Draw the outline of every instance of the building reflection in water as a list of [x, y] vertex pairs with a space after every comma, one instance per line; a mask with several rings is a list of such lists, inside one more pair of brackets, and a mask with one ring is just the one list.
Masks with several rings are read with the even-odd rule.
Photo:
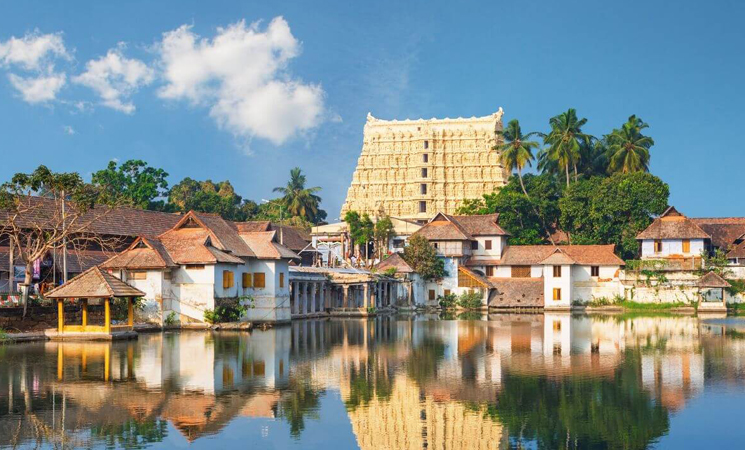
[[299, 321], [285, 327], [249, 333], [189, 332], [141, 335], [138, 341], [114, 343], [44, 343], [0, 346], [0, 446], [40, 443], [68, 446], [140, 447], [161, 442], [172, 429], [191, 442], [207, 435], [219, 438], [227, 425], [238, 418], [262, 418], [285, 422], [292, 437], [302, 442], [304, 429], [324, 414], [322, 398], [330, 391], [339, 392], [358, 446], [364, 449], [391, 448], [485, 449], [537, 444], [546, 448], [598, 446], [644, 448], [669, 432], [669, 417], [712, 384], [741, 384], [745, 365], [745, 328], [735, 321], [702, 321], [694, 317], [575, 316], [549, 313], [542, 315], [493, 315], [477, 320], [443, 320], [426, 316], [381, 317], [367, 320]]

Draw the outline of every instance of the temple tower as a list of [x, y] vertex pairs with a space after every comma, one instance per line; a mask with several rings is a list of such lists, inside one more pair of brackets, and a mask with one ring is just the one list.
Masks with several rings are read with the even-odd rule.
[[365, 125], [362, 151], [341, 212], [341, 218], [350, 209], [373, 216], [384, 213], [390, 216], [413, 220], [426, 221], [439, 211], [452, 215], [465, 199], [478, 198], [505, 185], [510, 174], [501, 164], [499, 151], [492, 149], [498, 141], [497, 131], [502, 130], [502, 108], [495, 113], [482, 117], [449, 119], [387, 120], [376, 119], [369, 113]]

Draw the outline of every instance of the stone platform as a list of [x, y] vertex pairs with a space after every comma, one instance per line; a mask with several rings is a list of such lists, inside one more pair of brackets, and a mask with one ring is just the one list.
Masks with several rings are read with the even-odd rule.
[[53, 341], [104, 341], [125, 340], [138, 339], [138, 332], [131, 330], [113, 330], [109, 333], [93, 332], [66, 332], [60, 333], [55, 329], [48, 329], [43, 333], [47, 338]]

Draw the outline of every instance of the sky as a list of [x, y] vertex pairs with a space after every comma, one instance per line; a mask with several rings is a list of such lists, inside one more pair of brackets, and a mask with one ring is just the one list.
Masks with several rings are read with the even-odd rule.
[[547, 131], [549, 118], [571, 107], [588, 120], [585, 132], [602, 137], [634, 113], [649, 124], [648, 134], [654, 138], [650, 171], [671, 185], [670, 203], [689, 216], [744, 216], [745, 210], [737, 201], [745, 197], [739, 127], [745, 114], [745, 55], [745, 3], [734, 1], [562, 1], [377, 1], [373, 2], [243, 1], [130, 1], [126, 2], [3, 0], [0, 11], [0, 181], [43, 164], [56, 171], [77, 171], [86, 179], [113, 160], [141, 159], [168, 172], [171, 186], [187, 176], [198, 180], [231, 181], [239, 195], [257, 201], [273, 197], [272, 188], [286, 183], [291, 167], [301, 166], [311, 186], [319, 186], [329, 221], [337, 219], [361, 149], [366, 113], [385, 119], [483, 116], [504, 108], [504, 120], [519, 119], [524, 131]]

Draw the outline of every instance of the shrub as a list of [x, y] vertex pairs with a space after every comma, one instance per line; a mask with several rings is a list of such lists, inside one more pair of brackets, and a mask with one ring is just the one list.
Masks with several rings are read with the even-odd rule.
[[458, 300], [456, 295], [452, 293], [444, 295], [438, 296], [437, 300], [439, 305], [443, 308], [448, 309], [455, 307]]
[[178, 322], [177, 317], [175, 312], [171, 311], [168, 315], [164, 320], [164, 325], [168, 326], [172, 326], [176, 324]]
[[457, 301], [457, 305], [463, 308], [468, 309], [477, 309], [483, 306], [482, 303], [483, 293], [479, 291], [471, 291], [464, 293], [459, 297]]
[[394, 267], [393, 267], [386, 269], [382, 274], [388, 277], [393, 277], [396, 275], [397, 271], [398, 270]]
[[247, 311], [248, 307], [238, 303], [236, 304], [219, 306], [213, 310], [211, 309], [204, 310], [204, 317], [205, 321], [211, 324], [226, 322], [235, 322], [240, 320]]

